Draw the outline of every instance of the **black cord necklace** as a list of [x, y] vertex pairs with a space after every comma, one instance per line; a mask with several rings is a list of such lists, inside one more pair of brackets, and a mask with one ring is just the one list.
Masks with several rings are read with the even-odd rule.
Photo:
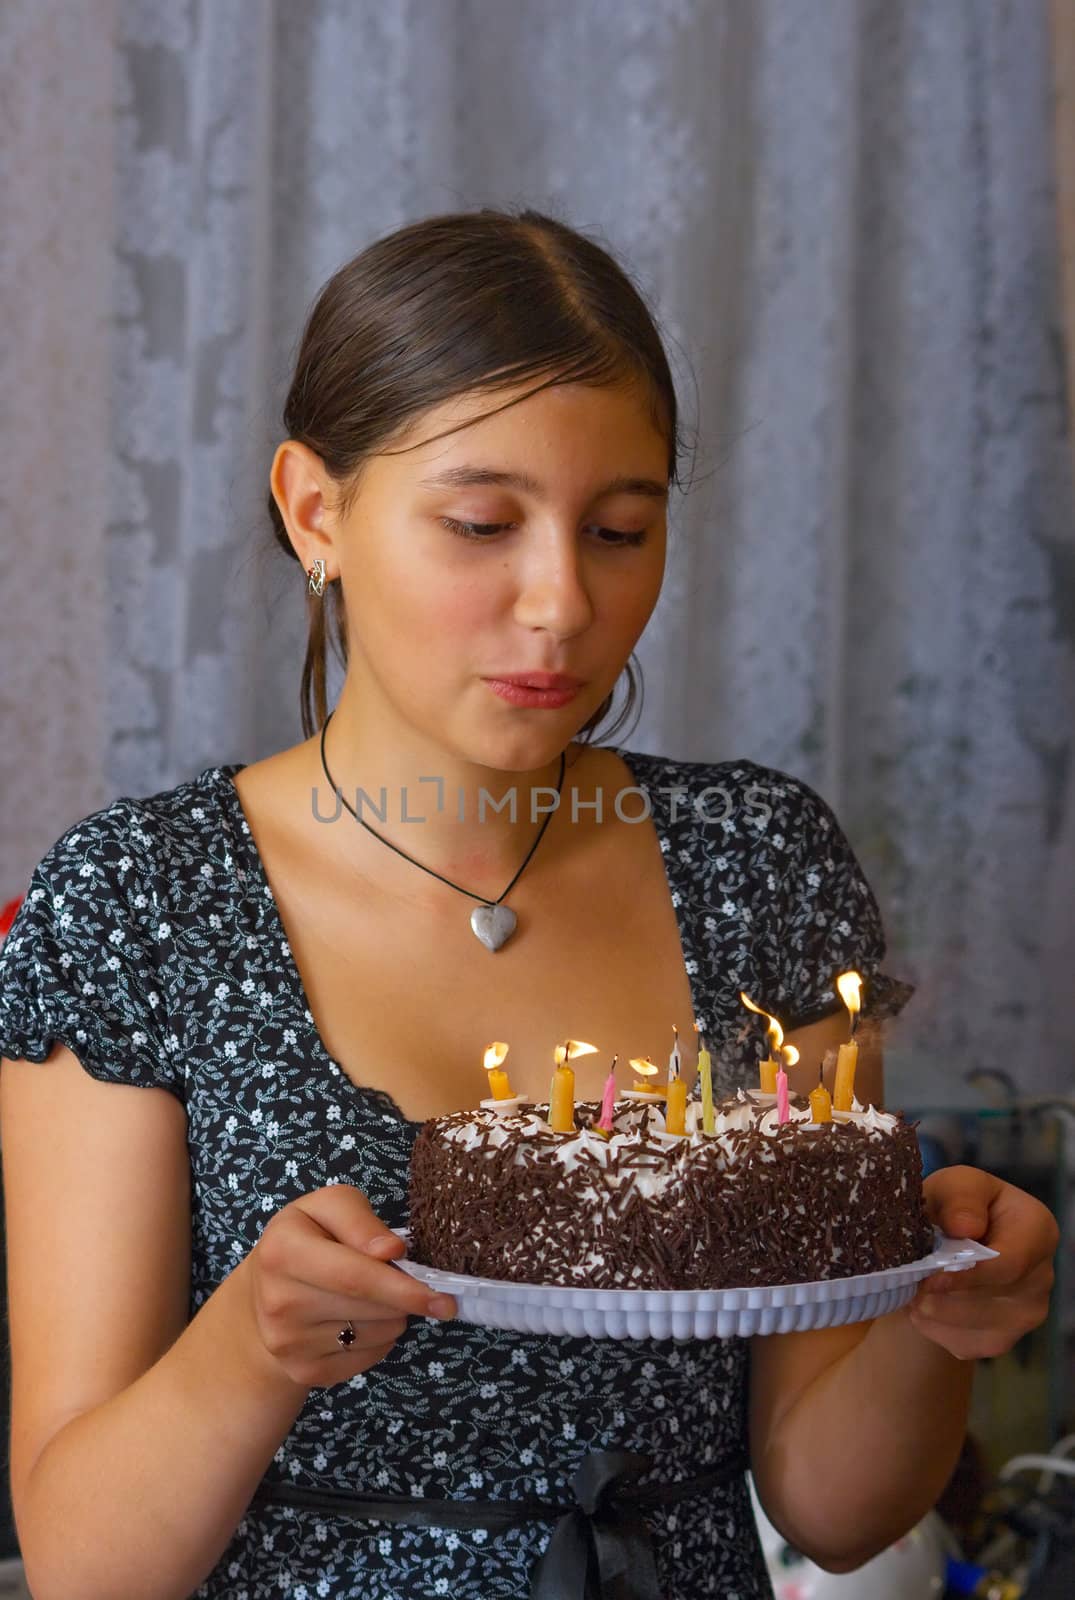
[[[325, 753], [325, 735], [334, 712], [326, 717], [320, 738], [321, 761], [327, 780], [342, 802], [361, 825], [382, 843], [409, 862], [467, 897], [482, 902], [471, 912], [470, 921], [473, 932], [486, 948], [495, 953], [512, 935], [517, 925], [516, 913], [502, 902], [518, 880], [534, 854], [553, 815], [552, 809], [547, 813], [539, 831], [520, 867], [500, 896], [491, 901], [469, 891], [419, 862], [380, 834], [359, 815], [336, 786], [329, 770]], [[558, 798], [562, 790], [566, 761], [562, 750], [556, 794]]]

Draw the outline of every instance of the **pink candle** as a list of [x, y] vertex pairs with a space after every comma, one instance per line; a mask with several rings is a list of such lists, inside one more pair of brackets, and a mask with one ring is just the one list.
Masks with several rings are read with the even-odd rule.
[[781, 1065], [776, 1075], [776, 1087], [778, 1123], [785, 1123], [789, 1121], [789, 1101], [787, 1073]]
[[607, 1132], [612, 1131], [613, 1111], [616, 1095], [616, 1090], [614, 1070], [617, 1057], [614, 1057], [604, 1088], [602, 1104], [597, 1126]]

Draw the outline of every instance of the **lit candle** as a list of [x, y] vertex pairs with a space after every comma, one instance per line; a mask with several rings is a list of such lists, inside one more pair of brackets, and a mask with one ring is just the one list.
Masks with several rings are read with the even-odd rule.
[[514, 1094], [506, 1071], [501, 1070], [501, 1064], [507, 1055], [509, 1047], [505, 1042], [494, 1042], [485, 1051], [483, 1063], [489, 1079], [490, 1097], [480, 1100], [481, 1109], [491, 1111], [501, 1118], [515, 1115], [529, 1102], [526, 1096]]
[[568, 1058], [596, 1052], [596, 1047], [580, 1041], [569, 1040], [562, 1046], [557, 1046], [554, 1051], [555, 1065], [550, 1090], [549, 1125], [554, 1132], [570, 1133], [575, 1131], [574, 1110], [574, 1073]]
[[784, 1045], [781, 1050], [781, 1061], [776, 1076], [777, 1118], [780, 1124], [788, 1122], [790, 1118], [788, 1081], [785, 1067], [792, 1065], [799, 1059], [799, 1052], [794, 1045]]
[[503, 1042], [493, 1042], [484, 1053], [483, 1063], [488, 1075], [490, 1096], [498, 1101], [514, 1097], [508, 1075], [501, 1065], [505, 1059], [509, 1049], [508, 1044]]
[[852, 1107], [858, 1048], [855, 1036], [858, 1015], [861, 1003], [861, 977], [855, 970], [840, 974], [836, 981], [836, 988], [849, 1012], [850, 1024], [850, 1041], [839, 1047], [832, 1100], [834, 1110], [850, 1111]]
[[767, 1018], [770, 1047], [770, 1057], [759, 1062], [759, 1087], [762, 1092], [769, 1094], [778, 1093], [778, 1084], [779, 1054], [784, 1036], [783, 1028], [777, 1019], [752, 1002], [744, 991], [740, 991], [740, 999], [750, 1010]]
[[648, 1081], [656, 1075], [659, 1069], [649, 1057], [644, 1058], [631, 1058], [629, 1063], [636, 1075], [631, 1090], [626, 1092], [635, 1095], [641, 1095], [659, 1099], [663, 1090], [662, 1086]]
[[665, 1120], [665, 1131], [670, 1134], [682, 1136], [686, 1134], [687, 1085], [681, 1076], [670, 1080], [667, 1086]]
[[665, 1132], [683, 1137], [686, 1133], [686, 1113], [687, 1091], [686, 1084], [681, 1075], [681, 1060], [678, 1042], [678, 1030], [673, 1023], [674, 1044], [669, 1058], [665, 1116]]
[[832, 1102], [828, 1091], [823, 1082], [823, 1062], [819, 1066], [819, 1083], [811, 1092], [809, 1098], [811, 1118], [814, 1123], [832, 1122]]
[[614, 1054], [604, 1088], [602, 1103], [599, 1117], [594, 1130], [607, 1136], [611, 1133], [613, 1124], [613, 1115], [616, 1096], [615, 1069], [618, 1057]]
[[549, 1126], [553, 1131], [564, 1133], [575, 1131], [574, 1112], [574, 1073], [566, 1059], [566, 1051], [563, 1046], [557, 1046], [554, 1052], [555, 1066], [550, 1089]]
[[678, 1041], [678, 1028], [673, 1024], [674, 1041], [669, 1060], [668, 1071], [668, 1079], [669, 1083], [680, 1077], [681, 1069], [681, 1059]]
[[701, 1092], [703, 1132], [709, 1134], [715, 1133], [715, 1120], [713, 1096], [711, 1058], [705, 1044], [705, 1040], [696, 1020], [695, 1027], [699, 1035], [699, 1047], [697, 1063]]

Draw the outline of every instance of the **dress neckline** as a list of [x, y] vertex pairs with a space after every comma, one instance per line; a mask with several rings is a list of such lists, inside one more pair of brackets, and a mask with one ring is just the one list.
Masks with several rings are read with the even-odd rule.
[[[371, 1099], [386, 1107], [404, 1128], [416, 1131], [425, 1119], [409, 1119], [389, 1091], [355, 1082], [332, 1056], [321, 1037], [261, 854], [243, 808], [241, 796], [232, 779], [249, 764], [240, 761], [209, 769], [218, 782], [220, 803], [230, 824], [242, 864], [256, 887], [260, 926], [267, 927], [280, 954], [280, 968], [287, 994], [308, 1039], [313, 1059], [322, 1070], [328, 1086]], [[639, 768], [663, 758], [614, 746], [604, 746], [622, 759], [635, 784], [650, 796], [652, 819], [658, 838], [668, 891], [677, 925], [691, 997], [692, 1013], [704, 1033], [709, 998], [701, 989], [703, 966], [689, 917], [681, 914], [688, 900], [688, 883], [678, 875], [680, 866], [662, 810]]]

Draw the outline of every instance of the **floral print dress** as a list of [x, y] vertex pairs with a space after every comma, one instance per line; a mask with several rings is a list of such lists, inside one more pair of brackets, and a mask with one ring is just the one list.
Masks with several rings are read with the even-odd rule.
[[[300, 1195], [336, 1182], [357, 1185], [389, 1226], [405, 1225], [409, 1153], [417, 1130], [386, 1093], [356, 1086], [329, 1056], [317, 1032], [263, 865], [231, 779], [244, 763], [211, 767], [173, 788], [147, 797], [120, 797], [67, 830], [38, 863], [0, 954], [0, 1055], [40, 1062], [60, 1040], [96, 1079], [167, 1089], [186, 1106], [192, 1187], [191, 1317], [250, 1248], [273, 1213]], [[527, 1595], [552, 1524], [536, 1520], [502, 1531], [367, 1520], [334, 1509], [331, 1493], [433, 1499], [570, 1501], [574, 1471], [590, 1450], [641, 1451], [653, 1464], [640, 1482], [673, 1483], [703, 1473], [746, 1449], [749, 1341], [606, 1340], [526, 1334], [414, 1318], [387, 1358], [349, 1381], [312, 1390], [226, 1549], [196, 1594], [206, 1600], [427, 1600], [514, 1600]], [[828, 805], [802, 781], [747, 761], [698, 764], [618, 749], [642, 793], [621, 798], [622, 815], [654, 817], [698, 1019], [711, 1051], [718, 1094], [755, 1079], [765, 1024], [743, 1011], [740, 988], [795, 1027], [839, 1009], [832, 977], [854, 965], [880, 990], [884, 939], [876, 901]], [[722, 1486], [645, 1512], [664, 1600], [759, 1600], [772, 1595], [742, 1470]], [[307, 1491], [305, 1505], [261, 1500], [276, 1484]]]

